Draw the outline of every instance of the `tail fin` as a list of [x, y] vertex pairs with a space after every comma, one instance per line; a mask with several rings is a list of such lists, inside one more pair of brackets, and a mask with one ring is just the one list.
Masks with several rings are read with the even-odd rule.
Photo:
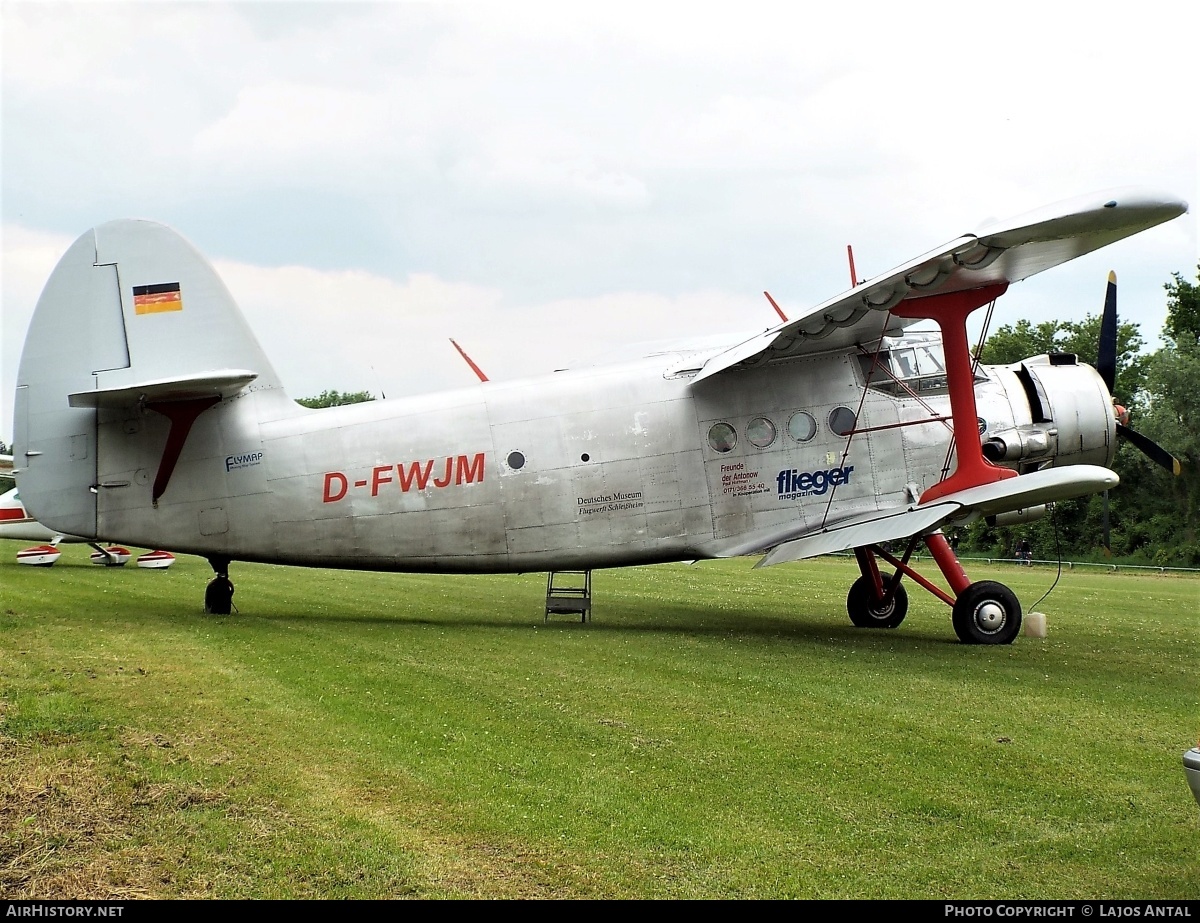
[[23, 499], [32, 514], [52, 528], [91, 537], [104, 528], [105, 487], [148, 483], [147, 469], [155, 479], [154, 495], [145, 502], [156, 503], [183, 449], [193, 422], [210, 406], [251, 395], [257, 421], [303, 412], [284, 394], [278, 378], [223, 283], [207, 260], [176, 232], [153, 222], [123, 219], [93, 228], [74, 242], [53, 271], [38, 302], [24, 345], [19, 371], [15, 407], [15, 466]]

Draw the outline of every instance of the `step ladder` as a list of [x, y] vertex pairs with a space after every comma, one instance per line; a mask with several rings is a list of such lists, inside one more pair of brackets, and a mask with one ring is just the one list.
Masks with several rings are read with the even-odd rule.
[[591, 606], [591, 570], [557, 571], [549, 572], [547, 582], [546, 601], [544, 621], [548, 621], [550, 615], [580, 615], [582, 623], [590, 620]]

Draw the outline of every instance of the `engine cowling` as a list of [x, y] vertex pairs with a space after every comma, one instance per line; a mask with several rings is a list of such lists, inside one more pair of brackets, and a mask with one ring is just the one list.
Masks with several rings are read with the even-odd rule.
[[[1035, 467], [1081, 464], [1111, 465], [1117, 447], [1115, 415], [1111, 396], [1101, 377], [1091, 366], [1081, 363], [1071, 354], [1047, 354], [992, 371], [1003, 383], [1013, 405], [1014, 425], [984, 434], [983, 454], [989, 461], [1024, 470]], [[1018, 406], [1023, 393], [1026, 407]]]

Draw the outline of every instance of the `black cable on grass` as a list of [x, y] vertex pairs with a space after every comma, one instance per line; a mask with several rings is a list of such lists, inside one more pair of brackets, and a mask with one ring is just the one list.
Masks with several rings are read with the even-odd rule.
[[1054, 534], [1056, 555], [1058, 564], [1057, 574], [1051, 586], [1033, 605], [1029, 611], [1033, 611], [1046, 599], [1055, 588], [1061, 577], [1063, 558], [1061, 550], [1061, 545], [1059, 533], [1057, 526], [1056, 506], [1052, 506], [1050, 510], [1050, 519]]

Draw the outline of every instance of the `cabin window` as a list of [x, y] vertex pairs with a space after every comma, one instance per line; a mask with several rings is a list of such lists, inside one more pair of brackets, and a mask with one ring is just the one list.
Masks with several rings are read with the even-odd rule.
[[708, 438], [710, 446], [719, 453], [727, 453], [733, 450], [737, 443], [737, 435], [735, 429], [728, 423], [721, 422], [713, 425], [709, 431]]
[[801, 411], [794, 414], [788, 422], [788, 434], [798, 442], [807, 442], [813, 438], [817, 429], [815, 418], [809, 413]]
[[759, 448], [766, 448], [774, 442], [777, 433], [775, 425], [768, 419], [764, 417], [757, 417], [750, 421], [747, 427], [747, 438], [752, 445]]
[[514, 470], [518, 470], [522, 468], [526, 462], [525, 456], [520, 451], [512, 451], [506, 459], [508, 467]]
[[856, 414], [847, 407], [837, 407], [830, 413], [828, 422], [832, 432], [840, 436], [848, 436], [854, 430], [856, 423]]

